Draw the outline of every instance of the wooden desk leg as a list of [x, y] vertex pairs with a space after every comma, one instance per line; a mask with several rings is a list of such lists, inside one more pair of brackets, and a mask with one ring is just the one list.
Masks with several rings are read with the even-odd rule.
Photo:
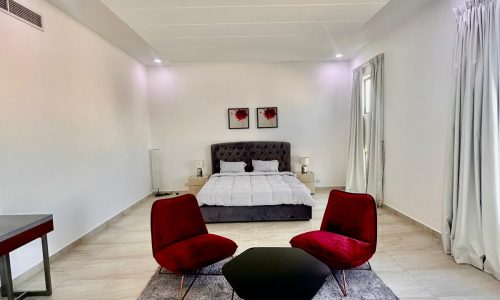
[[47, 236], [46, 234], [41, 237], [42, 243], [43, 258], [44, 270], [45, 279], [46, 291], [46, 295], [48, 296], [52, 295], [51, 275], [50, 272], [50, 261], [48, 247]]
[[2, 296], [7, 297], [8, 300], [14, 300], [14, 294], [13, 287], [11, 270], [10, 263], [10, 259], [9, 254], [4, 254], [0, 259], [0, 267], [2, 286], [1, 290], [2, 294]]

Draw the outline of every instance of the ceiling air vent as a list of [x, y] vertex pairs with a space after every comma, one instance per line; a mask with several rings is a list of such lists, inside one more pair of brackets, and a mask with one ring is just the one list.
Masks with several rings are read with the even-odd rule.
[[42, 16], [39, 14], [33, 11], [13, 0], [0, 0], [0, 8], [5, 10], [12, 15], [36, 27], [36, 28], [43, 29]]

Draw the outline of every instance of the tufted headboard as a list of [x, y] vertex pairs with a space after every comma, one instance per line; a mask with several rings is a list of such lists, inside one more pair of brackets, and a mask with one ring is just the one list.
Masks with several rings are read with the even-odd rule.
[[279, 171], [291, 171], [291, 166], [290, 143], [286, 142], [255, 141], [257, 142], [236, 142], [215, 144], [211, 145], [212, 173], [214, 174], [220, 172], [220, 160], [233, 162], [240, 161], [244, 161], [247, 165], [245, 169], [248, 172], [254, 171], [251, 163], [252, 159], [257, 160], [273, 160], [275, 159], [279, 161]]

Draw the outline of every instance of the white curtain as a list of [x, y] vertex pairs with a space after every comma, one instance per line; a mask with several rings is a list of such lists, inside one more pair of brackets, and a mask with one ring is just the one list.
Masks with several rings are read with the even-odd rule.
[[467, 8], [463, 10], [456, 9], [457, 25], [457, 36], [454, 54], [454, 107], [448, 153], [445, 196], [443, 210], [443, 224], [442, 233], [444, 250], [452, 255], [457, 263], [466, 263], [482, 269], [500, 279], [500, 145], [499, 141], [500, 129], [499, 103], [500, 69], [499, 61], [500, 51], [500, 6], [496, 0], [475, 0], [467, 3]]
[[[372, 59], [366, 64], [354, 70], [351, 110], [351, 121], [350, 138], [346, 184], [346, 190], [352, 192], [372, 194], [379, 206], [383, 201], [384, 148], [384, 55], [380, 54]], [[363, 89], [362, 85], [364, 68], [368, 68], [370, 73], [371, 85], [371, 96], [370, 111], [368, 114], [367, 134], [363, 125]]]
[[363, 68], [354, 69], [352, 89], [351, 109], [350, 132], [350, 137], [348, 163], [346, 183], [346, 190], [353, 192], [366, 192], [366, 164], [364, 151], [365, 147], [364, 139], [365, 133], [365, 127], [363, 123], [363, 98], [362, 88]]

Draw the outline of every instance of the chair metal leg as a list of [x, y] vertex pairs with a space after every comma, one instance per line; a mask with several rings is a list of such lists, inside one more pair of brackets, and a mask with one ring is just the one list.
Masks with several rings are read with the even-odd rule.
[[337, 279], [337, 276], [333, 276], [338, 285], [341, 290], [344, 297], [347, 296], [347, 286], [345, 270], [342, 270], [342, 280]]
[[369, 261], [367, 261], [367, 263], [370, 271], [371, 269], [372, 271], [372, 269], [371, 265]]
[[179, 298], [177, 299], [181, 300], [183, 297], [183, 289], [184, 279], [184, 275], [181, 275], [180, 285], [179, 292]]
[[343, 295], [345, 298], [347, 295], [347, 288], [346, 277], [345, 270], [342, 270], [342, 276], [343, 278], [342, 283], [342, 287], [341, 287]]

